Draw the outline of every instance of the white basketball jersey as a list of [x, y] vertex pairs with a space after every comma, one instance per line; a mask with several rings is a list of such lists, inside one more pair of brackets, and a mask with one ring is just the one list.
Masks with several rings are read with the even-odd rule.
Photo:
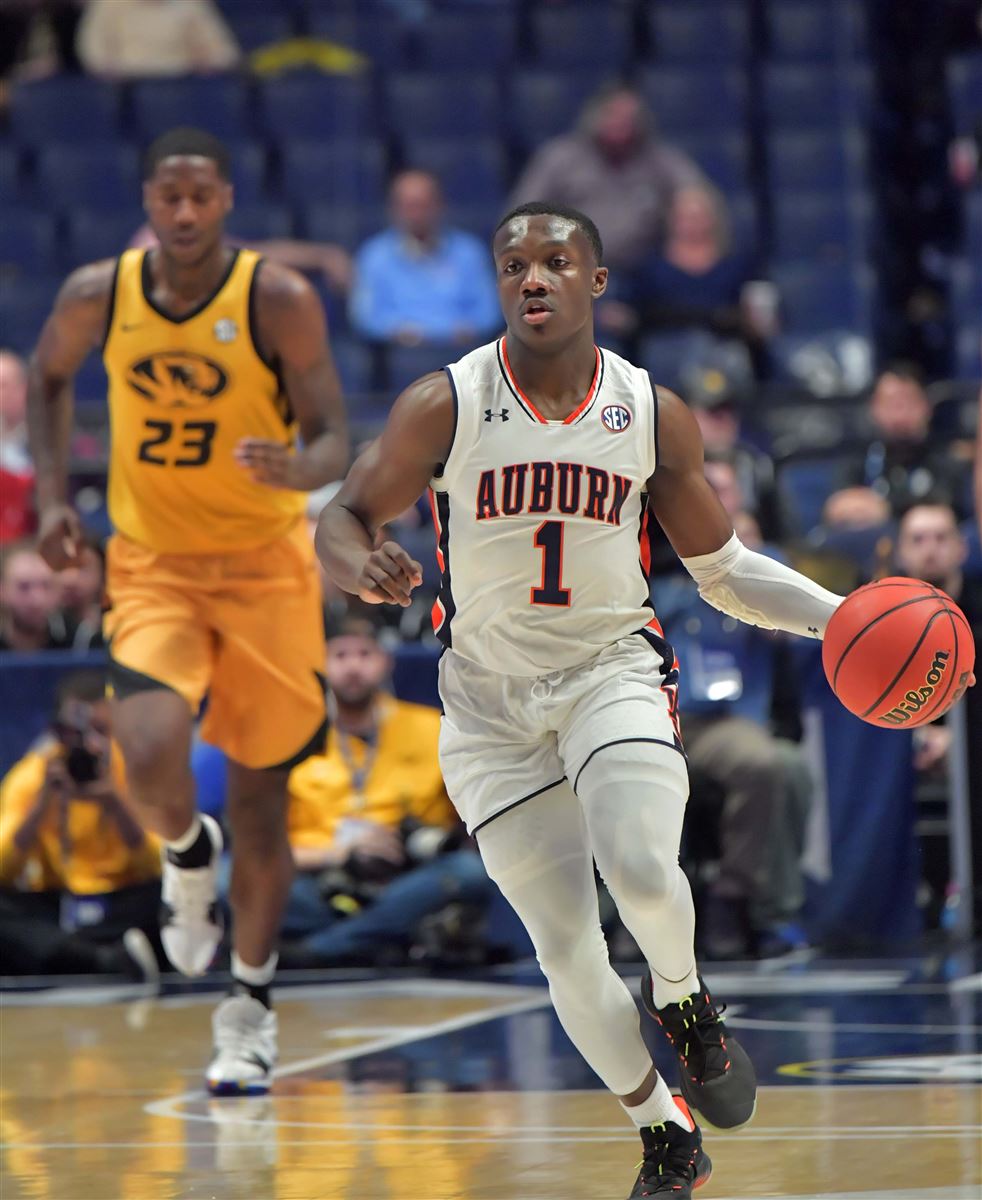
[[596, 372], [586, 397], [564, 421], [545, 420], [515, 382], [504, 338], [474, 351], [446, 368], [454, 389], [457, 414], [453, 443], [441, 474], [430, 482], [443, 586], [433, 612], [434, 628], [443, 644], [480, 665], [505, 674], [536, 676], [582, 664], [622, 637], [642, 630], [670, 656], [663, 669], [671, 670], [673, 656], [664, 644], [649, 597], [646, 483], [655, 469], [657, 453], [657, 402], [647, 373], [607, 350], [596, 349]]

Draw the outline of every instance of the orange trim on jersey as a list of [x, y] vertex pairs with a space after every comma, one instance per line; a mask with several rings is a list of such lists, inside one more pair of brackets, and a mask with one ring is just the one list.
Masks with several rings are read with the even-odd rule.
[[[521, 388], [515, 376], [508, 357], [506, 337], [501, 340], [503, 362], [509, 380], [516, 392], [527, 406], [538, 422], [543, 423], [550, 423], [538, 410]], [[562, 425], [569, 425], [582, 414], [594, 396], [600, 374], [601, 356], [599, 348], [595, 346], [596, 361], [594, 375], [586, 396], [580, 404], [562, 421]]]
[[443, 553], [440, 544], [442, 531], [437, 510], [434, 491], [430, 488], [428, 494], [430, 505], [436, 536], [436, 556], [441, 575], [445, 570], [445, 562]]
[[646, 504], [642, 522], [640, 536], [640, 555], [642, 567], [646, 577], [650, 576], [651, 564], [651, 551], [650, 540], [648, 536], [649, 510]]
[[[657, 618], [658, 617], [653, 617], [647, 624], [646, 628], [653, 630], [660, 637], [664, 638], [664, 631]], [[679, 665], [676, 661], [676, 667]]]

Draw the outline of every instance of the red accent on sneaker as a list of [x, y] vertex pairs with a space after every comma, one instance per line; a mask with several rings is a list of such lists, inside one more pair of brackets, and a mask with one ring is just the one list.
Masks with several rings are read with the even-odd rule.
[[673, 1097], [676, 1105], [689, 1123], [689, 1132], [694, 1132], [696, 1125], [686, 1102], [680, 1097]]

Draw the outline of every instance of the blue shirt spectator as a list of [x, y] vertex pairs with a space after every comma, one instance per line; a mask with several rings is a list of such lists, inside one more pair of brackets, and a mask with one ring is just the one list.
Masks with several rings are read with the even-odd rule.
[[494, 333], [501, 321], [489, 249], [471, 234], [442, 227], [443, 202], [438, 181], [426, 171], [408, 170], [395, 177], [390, 192], [392, 227], [368, 240], [356, 255], [355, 280], [351, 304], [351, 320], [359, 332], [372, 339], [414, 345], [426, 342], [471, 342]]

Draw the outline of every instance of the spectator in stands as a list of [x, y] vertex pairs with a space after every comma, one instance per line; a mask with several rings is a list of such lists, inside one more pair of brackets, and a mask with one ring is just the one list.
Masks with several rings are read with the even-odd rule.
[[753, 253], [733, 247], [725, 199], [714, 186], [704, 183], [682, 186], [673, 197], [668, 211], [664, 244], [646, 257], [630, 275], [622, 304], [615, 301], [599, 306], [598, 316], [603, 327], [620, 334], [676, 329], [703, 330], [723, 340], [738, 340], [756, 348], [777, 329], [765, 322], [760, 308], [748, 303], [749, 286], [757, 277]]
[[473, 235], [443, 226], [443, 200], [438, 179], [429, 172], [412, 168], [397, 175], [390, 188], [391, 227], [368, 240], [357, 253], [351, 308], [352, 323], [361, 334], [375, 341], [414, 345], [430, 342], [455, 342], [467, 346], [494, 333], [501, 324], [495, 281], [487, 247]]
[[111, 79], [172, 77], [229, 70], [238, 64], [241, 53], [233, 35], [212, 0], [90, 0], [78, 31], [77, 47], [79, 59], [90, 74]]
[[929, 495], [942, 494], [959, 510], [965, 489], [966, 465], [958, 462], [930, 440], [932, 405], [917, 367], [907, 364], [897, 364], [886, 369], [877, 379], [869, 403], [869, 414], [875, 435], [862, 458], [849, 464], [843, 474], [843, 484], [871, 488], [887, 500], [896, 517], [913, 503]]
[[72, 631], [72, 648], [80, 651], [102, 646], [102, 617], [105, 565], [103, 548], [94, 538], [86, 537], [81, 547], [79, 565], [63, 569], [56, 578], [59, 589], [59, 607], [66, 627]]
[[49, 971], [108, 970], [152, 978], [157, 966], [145, 934], [155, 936], [160, 898], [160, 856], [158, 844], [144, 833], [127, 807], [121, 759], [112, 752], [109, 728], [109, 709], [102, 672], [78, 672], [61, 680], [51, 738], [19, 761], [0, 784], [0, 910], [5, 941], [4, 971], [13, 969], [7, 960], [7, 925], [19, 922], [20, 934], [13, 947], [16, 962]]
[[674, 196], [681, 188], [706, 182], [698, 166], [678, 149], [663, 142], [656, 132], [654, 118], [640, 95], [631, 87], [616, 83], [603, 89], [584, 107], [577, 130], [550, 140], [535, 153], [513, 189], [510, 205], [535, 200], [551, 200], [567, 203], [589, 214], [598, 226], [605, 246], [605, 265], [624, 268], [634, 267], [644, 253], [659, 244]]
[[20, 544], [6, 548], [0, 560], [0, 650], [28, 653], [51, 649], [72, 649], [75, 630], [64, 618], [58, 608], [59, 594], [56, 576], [32, 546]]
[[27, 375], [24, 361], [12, 351], [0, 349], [0, 545], [26, 537], [33, 527], [34, 517], [31, 495], [33, 487], [34, 472], [28, 449], [26, 415]]
[[[962, 570], [969, 550], [953, 509], [945, 501], [928, 499], [912, 506], [901, 518], [896, 547], [896, 566], [899, 574], [921, 579], [945, 591], [962, 609], [972, 628], [977, 645], [982, 645], [982, 580], [968, 578]], [[921, 770], [930, 770], [944, 758], [950, 743], [950, 733], [946, 726], [934, 723], [915, 730], [915, 765]], [[974, 709], [977, 703], [973, 688], [968, 699]]]
[[0, 7], [0, 109], [6, 106], [7, 99], [6, 84], [9, 77], [21, 81], [39, 79], [61, 70], [77, 71], [79, 67], [74, 45], [76, 32], [85, 0], [5, 0]]
[[328, 677], [331, 692], [332, 726], [324, 753], [308, 759], [293, 771], [289, 785], [289, 830], [298, 873], [284, 920], [284, 938], [300, 940], [282, 948], [283, 964], [312, 966], [343, 962], [374, 962], [406, 951], [423, 919], [452, 905], [485, 906], [493, 892], [478, 855], [467, 847], [445, 790], [438, 763], [439, 716], [435, 710], [400, 702], [382, 689], [392, 665], [369, 621], [348, 617], [329, 638]]
[[708, 456], [729, 458], [736, 473], [743, 507], [757, 518], [763, 538], [770, 542], [780, 543], [794, 532], [794, 521], [789, 505], [779, 486], [772, 458], [750, 440], [744, 426], [738, 402], [737, 388], [721, 370], [710, 367], [692, 373], [685, 382], [684, 395], [698, 422]]
[[[679, 696], [683, 730], [692, 780], [689, 851], [696, 835], [711, 827], [717, 830], [719, 869], [700, 901], [700, 924], [703, 954], [710, 958], [745, 957], [790, 947], [796, 938], [789, 931], [805, 899], [799, 863], [813, 787], [799, 746], [774, 732], [770, 715], [779, 708], [785, 721], [797, 699], [786, 689], [788, 671], [779, 638], [733, 620], [704, 603], [689, 575], [678, 574], [656, 581], [652, 592], [661, 623], [687, 669], [682, 673]], [[725, 459], [707, 462], [707, 475], [738, 528], [753, 530], [754, 518], [743, 506], [737, 474]], [[761, 551], [780, 558], [776, 550], [760, 543]]]

